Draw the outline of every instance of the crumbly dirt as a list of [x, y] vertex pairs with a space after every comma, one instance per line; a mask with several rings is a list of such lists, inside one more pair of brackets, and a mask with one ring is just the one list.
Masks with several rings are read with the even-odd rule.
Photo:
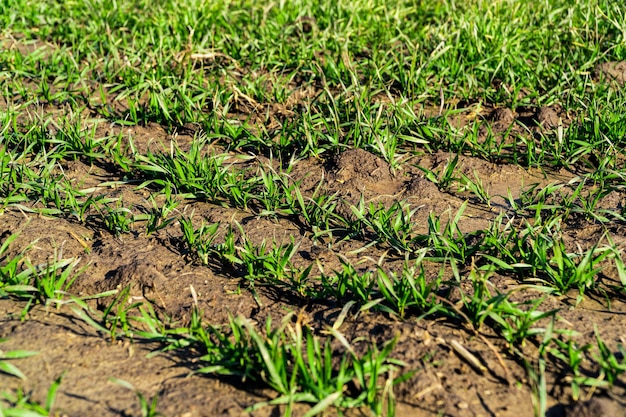
[[598, 78], [603, 78], [608, 81], [612, 81], [616, 83], [620, 86], [623, 86], [626, 82], [626, 62], [622, 61], [616, 62], [612, 61], [599, 64], [595, 67], [594, 75]]
[[[0, 298], [0, 338], [9, 338], [0, 347], [6, 351], [26, 348], [40, 353], [15, 363], [29, 377], [23, 381], [0, 373], [0, 386], [11, 391], [20, 387], [43, 403], [49, 386], [59, 375], [64, 374], [54, 410], [60, 415], [140, 415], [139, 404], [133, 392], [110, 381], [113, 376], [132, 383], [147, 399], [158, 395], [158, 410], [166, 416], [241, 416], [249, 406], [272, 398], [273, 391], [234, 379], [191, 374], [198, 366], [199, 352], [184, 350], [146, 356], [162, 346], [118, 335], [115, 340], [87, 324], [68, 306], [36, 305], [24, 315], [25, 302]], [[113, 236], [97, 224], [81, 224], [74, 219], [39, 216], [8, 207], [0, 217], [3, 240], [19, 230], [19, 236], [6, 254], [11, 257], [25, 249], [33, 265], [60, 258], [80, 258], [78, 268], [85, 268], [71, 287], [71, 294], [83, 297], [128, 288], [130, 302], [148, 302], [162, 321], [183, 325], [189, 322], [195, 300], [207, 323], [225, 325], [230, 315], [247, 317], [261, 327], [270, 315], [276, 323], [290, 311], [305, 315], [316, 330], [334, 323], [344, 305], [335, 301], [302, 299], [290, 291], [259, 286], [256, 300], [239, 273], [218, 265], [200, 266], [186, 250], [177, 221], [147, 237], [142, 222], [135, 223], [130, 233]], [[393, 357], [407, 363], [405, 371], [417, 371], [410, 379], [396, 387], [397, 415], [422, 417], [439, 416], [479, 416], [518, 417], [533, 416], [532, 389], [526, 367], [486, 325], [477, 332], [469, 323], [411, 317], [401, 320], [373, 312], [352, 313], [340, 329], [349, 341], [359, 338], [379, 344], [398, 336]], [[472, 200], [470, 195], [442, 191], [425, 177], [423, 169], [439, 171], [455, 156], [445, 152], [426, 154], [393, 168], [387, 161], [362, 149], [349, 149], [339, 154], [299, 161], [290, 175], [301, 182], [303, 193], [337, 193], [345, 202], [336, 209], [350, 214], [350, 205], [374, 202], [388, 206], [401, 199], [418, 208], [413, 217], [417, 233], [426, 232], [430, 213], [453, 216], [466, 200], [470, 200], [459, 227], [467, 233], [487, 227], [498, 214], [509, 211], [509, 190], [513, 199], [518, 198], [521, 187], [536, 183], [566, 182], [574, 176], [568, 172], [541, 172], [460, 155], [458, 166], [462, 173], [478, 176], [493, 197], [490, 207]], [[240, 223], [252, 242], [298, 242], [295, 265], [315, 264], [312, 274], [340, 269], [339, 254], [365, 270], [373, 267], [388, 250], [375, 246], [359, 251], [366, 242], [316, 239], [289, 220], [258, 217], [244, 211], [186, 199], [177, 207], [177, 215], [194, 216], [194, 222]], [[580, 345], [595, 342], [594, 328], [615, 352], [617, 343], [626, 341], [626, 305], [621, 294], [590, 293], [577, 303], [577, 293], [545, 297], [541, 310], [559, 309], [558, 329], [577, 332]], [[526, 134], [568, 126], [572, 118], [557, 106], [511, 109], [482, 104], [478, 110], [474, 107], [449, 122], [461, 126], [474, 117], [483, 119], [483, 138], [493, 134], [505, 141], [526, 130]], [[624, 416], [625, 380], [619, 379], [612, 391], [585, 390], [580, 401], [573, 401], [564, 370], [556, 366], [546, 369], [549, 417]], [[98, 194], [118, 198], [138, 213], [149, 210], [149, 189], [130, 184], [100, 185], [106, 182], [120, 180], [120, 173], [108, 166], [77, 160], [60, 164], [65, 177], [82, 188], [98, 187]], [[139, 152], [169, 150], [172, 143], [186, 150], [200, 129], [191, 125], [171, 132], [156, 124], [123, 128], [132, 137]], [[608, 232], [615, 243], [624, 243], [623, 224], [608, 231], [583, 219], [575, 224], [564, 225], [569, 245], [587, 247]], [[500, 292], [514, 291], [520, 299], [535, 299], [545, 295], [509, 276], [493, 276], [491, 280]], [[597, 74], [623, 84], [623, 63], [596, 68]], [[471, 352], [486, 368], [480, 371], [464, 360], [453, 346], [458, 343]], [[298, 103], [288, 102], [283, 109], [270, 109], [272, 124], [288, 118]], [[617, 191], [605, 197], [601, 205], [615, 209], [624, 206], [625, 192]], [[104, 310], [114, 299], [115, 295], [86, 301], [92, 309]], [[284, 409], [270, 406], [249, 413], [256, 416], [279, 416]], [[530, 338], [523, 347], [529, 357], [536, 357], [540, 340]], [[602, 277], [608, 290], [616, 278], [616, 271], [606, 270]], [[99, 124], [98, 135], [107, 135], [121, 128]], [[296, 102], [315, 95], [308, 87], [300, 91]], [[258, 156], [245, 164], [275, 163]], [[298, 404], [293, 415], [302, 415], [308, 407]], [[387, 267], [396, 268], [402, 261], [390, 258]], [[459, 301], [451, 289], [448, 302]], [[360, 409], [347, 415], [364, 415]], [[471, 292], [464, 281], [460, 289]], [[610, 309], [603, 295], [611, 298]], [[597, 369], [584, 369], [593, 376]]]

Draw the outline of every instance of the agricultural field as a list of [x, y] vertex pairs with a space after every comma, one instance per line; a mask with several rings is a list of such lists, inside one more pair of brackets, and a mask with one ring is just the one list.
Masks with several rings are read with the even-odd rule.
[[0, 9], [0, 416], [369, 416], [626, 417], [626, 7], [619, 1], [434, 0], [247, 1], [157, 0], [1, 0]]

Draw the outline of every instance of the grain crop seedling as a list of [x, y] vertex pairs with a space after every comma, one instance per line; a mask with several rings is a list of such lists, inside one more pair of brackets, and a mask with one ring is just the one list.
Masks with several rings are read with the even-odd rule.
[[157, 403], [157, 395], [151, 398], [150, 403], [141, 392], [136, 389], [133, 385], [126, 381], [114, 378], [110, 378], [110, 382], [117, 384], [130, 390], [134, 391], [140, 404], [140, 409], [142, 417], [156, 417], [162, 415], [156, 411]]
[[31, 396], [23, 392], [21, 388], [17, 390], [14, 394], [3, 392], [0, 403], [0, 415], [11, 417], [29, 416], [36, 417], [42, 417], [49, 416], [54, 406], [56, 400], [56, 396], [64, 376], [64, 372], [52, 382], [47, 392], [46, 398], [44, 403], [40, 403], [32, 399]]
[[368, 0], [275, 2], [99, 0], [65, 2], [13, 0], [0, 3], [0, 334], [4, 356], [0, 356], [0, 415], [186, 415], [190, 414], [448, 416], [464, 415], [573, 416], [600, 409], [607, 415], [621, 416], [626, 388], [624, 364], [626, 177], [626, 78], [626, 9], [620, 2], [561, 0], [545, 2], [457, 0], [430, 2]]
[[179, 220], [185, 241], [191, 250], [197, 254], [203, 264], [209, 264], [209, 257], [216, 246], [213, 243], [220, 225], [219, 223], [208, 225], [203, 222], [199, 228], [195, 230], [191, 218], [182, 218]]
[[146, 226], [146, 235], [150, 235], [158, 231], [158, 230], [166, 228], [169, 224], [176, 220], [176, 216], [170, 216], [180, 203], [173, 194], [170, 186], [166, 186], [163, 192], [165, 200], [162, 206], [159, 207], [159, 204], [154, 195], [150, 195], [148, 199], [152, 206], [149, 211], [149, 212], [142, 216], [135, 216], [135, 221], [144, 219], [147, 221]]
[[[39, 354], [37, 352], [22, 350], [16, 350], [4, 352], [5, 351], [0, 350], [0, 371], [6, 374], [23, 379], [27, 378], [19, 369], [18, 367], [9, 361], [9, 360], [25, 358]], [[0, 343], [5, 342], [7, 339], [0, 339]]]

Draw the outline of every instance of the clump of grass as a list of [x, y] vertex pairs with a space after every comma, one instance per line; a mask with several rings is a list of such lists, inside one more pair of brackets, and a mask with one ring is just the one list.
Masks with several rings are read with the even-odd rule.
[[15, 256], [9, 258], [6, 253], [11, 243], [18, 237], [20, 233], [14, 233], [7, 238], [0, 247], [0, 260], [3, 264], [0, 268], [0, 296], [12, 296], [24, 299], [29, 301], [29, 306], [33, 302], [38, 300], [43, 303], [49, 304], [55, 302], [62, 302], [72, 284], [84, 269], [78, 271], [74, 270], [81, 258], [59, 259], [55, 253], [52, 260], [41, 265], [32, 265], [27, 255], [30, 246], [23, 250]]
[[4, 391], [0, 393], [8, 405], [4, 405], [0, 401], [0, 414], [7, 416], [13, 416], [17, 417], [21, 416], [46, 417], [52, 414], [58, 389], [66, 372], [64, 372], [52, 383], [48, 391], [45, 404], [41, 404], [32, 400], [29, 394], [24, 393], [21, 387], [14, 393]]
[[[381, 350], [372, 345], [364, 355], [359, 355], [337, 329], [329, 328], [330, 333], [342, 344], [346, 351], [340, 354], [337, 367], [337, 353], [332, 348], [329, 340], [323, 343], [298, 318], [294, 325], [289, 324], [291, 317], [287, 316], [277, 328], [273, 329], [269, 317], [263, 335], [247, 320], [241, 317], [230, 319], [230, 335], [221, 332], [214, 328], [205, 329], [198, 327], [192, 330], [203, 343], [207, 353], [202, 359], [210, 364], [196, 372], [203, 373], [241, 376], [243, 381], [262, 381], [277, 391], [280, 397], [268, 402], [255, 405], [249, 411], [265, 405], [286, 404], [287, 408], [286, 414], [291, 415], [291, 407], [294, 403], [303, 402], [315, 404], [306, 415], [317, 415], [332, 406], [341, 409], [360, 407], [370, 408], [374, 414], [380, 415], [385, 411], [392, 416], [395, 408], [392, 386], [403, 378], [394, 376], [394, 371], [401, 363], [391, 360], [389, 356], [396, 340], [386, 343]], [[357, 388], [353, 394], [345, 390], [354, 380]], [[385, 382], [381, 385], [381, 376]]]

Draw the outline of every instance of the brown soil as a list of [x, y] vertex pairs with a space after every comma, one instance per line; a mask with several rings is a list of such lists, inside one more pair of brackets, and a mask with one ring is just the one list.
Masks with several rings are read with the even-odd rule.
[[609, 81], [615, 81], [618, 85], [623, 86], [626, 81], [626, 61], [621, 61], [619, 62], [608, 62], [597, 65], [595, 69], [595, 76], [599, 78], [603, 78]]

